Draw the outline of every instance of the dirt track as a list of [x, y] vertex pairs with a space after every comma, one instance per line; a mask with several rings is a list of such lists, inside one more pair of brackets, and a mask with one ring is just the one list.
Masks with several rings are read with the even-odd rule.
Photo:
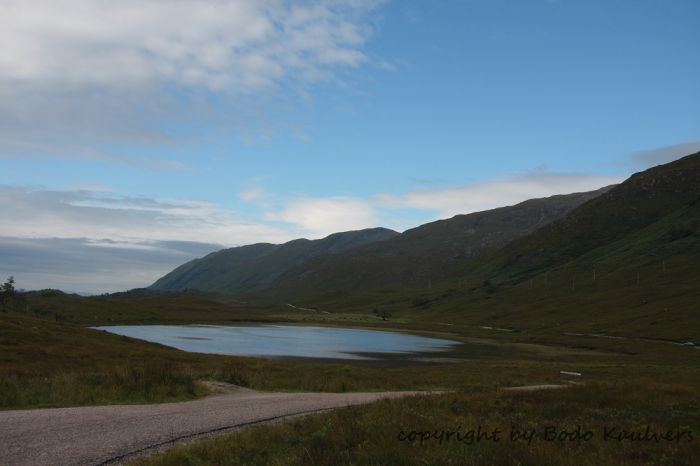
[[129, 457], [191, 438], [291, 416], [315, 413], [333, 408], [369, 403], [378, 399], [420, 395], [420, 392], [338, 393], [266, 393], [242, 389], [233, 391], [219, 385], [220, 393], [198, 400], [187, 402], [145, 405], [125, 405], [5, 411], [0, 411], [0, 466], [33, 465], [92, 465], [117, 463]]

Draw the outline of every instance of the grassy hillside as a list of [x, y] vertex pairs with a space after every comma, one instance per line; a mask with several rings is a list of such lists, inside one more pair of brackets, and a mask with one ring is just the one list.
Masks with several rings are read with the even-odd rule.
[[[285, 274], [263, 293], [245, 297], [267, 309], [293, 299], [298, 306], [318, 308], [331, 314], [303, 316], [308, 320], [362, 324], [377, 324], [377, 311], [391, 314], [390, 322], [413, 323], [431, 327], [436, 322], [476, 327], [501, 327], [523, 332], [545, 332], [560, 336], [565, 333], [596, 333], [675, 341], [700, 341], [700, 319], [697, 314], [700, 290], [700, 154], [696, 154], [634, 175], [624, 183], [602, 193], [528, 201], [520, 205], [427, 224], [386, 241], [357, 247], [333, 256], [320, 255]], [[507, 234], [519, 235], [517, 227], [535, 229], [544, 212], [561, 217], [504, 245]]]
[[457, 266], [469, 262], [488, 251], [492, 251], [555, 220], [562, 218], [570, 211], [583, 203], [600, 195], [609, 187], [596, 191], [529, 200], [517, 205], [464, 215], [459, 215], [447, 220], [432, 222], [407, 231], [389, 240], [353, 248], [336, 255], [320, 255], [285, 272], [266, 289], [265, 293], [274, 296], [297, 297], [320, 292], [341, 290], [345, 292], [354, 292], [383, 287], [421, 287], [445, 277]]
[[596, 333], [676, 341], [700, 341], [700, 317], [697, 312], [700, 293], [700, 153], [635, 175], [624, 183], [585, 203], [562, 219], [454, 268], [443, 278], [438, 274], [414, 287], [386, 286], [353, 293], [341, 291], [317, 293], [314, 287], [307, 288], [308, 294], [298, 299], [300, 305], [314, 306], [327, 312], [357, 316], [358, 320], [371, 320], [374, 308], [392, 314], [391, 320], [432, 325], [436, 322], [452, 325], [507, 328], [520, 332], [545, 332], [560, 337], [565, 333]]
[[[487, 320], [523, 327], [566, 328], [573, 331], [592, 331], [642, 335], [653, 338], [700, 339], [700, 316], [696, 313], [700, 297], [700, 153], [642, 172], [602, 196], [583, 205], [565, 218], [508, 245], [493, 255], [484, 257], [456, 278], [482, 285], [477, 292], [492, 291], [486, 299], [474, 300], [474, 293], [462, 301], [461, 305], [471, 304], [463, 311]], [[482, 286], [486, 279], [489, 287]]]
[[351, 248], [365, 244], [390, 239], [399, 233], [383, 228], [375, 228], [365, 230], [337, 233], [319, 240], [297, 239], [281, 245], [265, 244], [257, 244], [227, 249], [212, 253], [203, 258], [193, 260], [177, 268], [154, 283], [149, 289], [161, 291], [180, 291], [189, 289], [194, 290], [234, 293], [269, 284], [287, 270], [322, 254], [337, 254]]
[[[618, 250], [625, 245], [636, 254], [653, 254], [647, 249], [664, 240], [674, 241], [693, 234], [698, 227], [693, 208], [700, 199], [700, 152], [666, 164], [635, 174], [626, 181], [601, 196], [586, 203], [561, 220], [551, 223], [533, 234], [510, 243], [506, 247], [477, 264], [477, 272], [508, 280], [524, 278], [548, 268], [559, 266], [587, 255], [591, 259], [596, 256], [608, 257], [615, 252], [609, 249], [615, 246]], [[645, 238], [643, 230], [658, 224], [657, 230], [647, 232], [661, 237], [652, 243], [638, 243]]]

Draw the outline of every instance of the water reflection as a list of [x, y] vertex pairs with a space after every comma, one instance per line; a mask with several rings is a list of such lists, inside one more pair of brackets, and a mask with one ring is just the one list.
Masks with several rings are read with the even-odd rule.
[[158, 343], [191, 352], [224, 354], [246, 356], [279, 357], [299, 357], [353, 359], [372, 359], [356, 353], [386, 353], [390, 354], [438, 351], [448, 349], [459, 342], [454, 341], [393, 332], [345, 328], [336, 328], [305, 326], [268, 325], [254, 326], [226, 326], [204, 325], [175, 326], [171, 325], [129, 325], [127, 326], [105, 326], [96, 328], [118, 334]]

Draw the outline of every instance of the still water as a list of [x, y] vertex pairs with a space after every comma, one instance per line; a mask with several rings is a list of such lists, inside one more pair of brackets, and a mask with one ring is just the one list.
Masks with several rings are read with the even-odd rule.
[[269, 357], [299, 357], [353, 359], [371, 359], [359, 353], [407, 353], [445, 351], [460, 342], [393, 332], [343, 328], [273, 325], [243, 326], [191, 325], [184, 326], [162, 325], [128, 325], [126, 326], [102, 326], [97, 329], [161, 344], [192, 352], [226, 354], [231, 355]]

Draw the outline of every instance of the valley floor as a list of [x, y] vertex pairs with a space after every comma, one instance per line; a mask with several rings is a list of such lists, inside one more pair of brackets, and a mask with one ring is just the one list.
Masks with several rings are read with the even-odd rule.
[[[263, 464], [496, 464], [551, 465], [690, 464], [700, 453], [700, 354], [694, 347], [671, 344], [665, 339], [607, 338], [590, 335], [568, 335], [559, 331], [505, 331], [499, 326], [477, 325], [437, 318], [428, 323], [401, 317], [384, 321], [351, 314], [327, 315], [270, 311], [254, 315], [256, 319], [323, 325], [350, 325], [406, 331], [458, 339], [462, 345], [440, 356], [454, 362], [403, 366], [397, 363], [381, 367], [336, 362], [268, 360], [188, 353], [87, 328], [110, 321], [91, 309], [75, 316], [75, 322], [56, 321], [20, 313], [0, 313], [0, 408], [6, 410], [95, 405], [136, 404], [178, 402], [200, 398], [211, 390], [199, 381], [214, 380], [258, 390], [289, 392], [321, 392], [336, 393], [416, 390], [444, 390], [450, 393], [428, 397], [387, 400], [268, 426], [260, 426], [175, 448], [160, 455], [136, 460], [137, 464], [154, 465]], [[172, 314], [165, 305], [153, 321], [179, 323], [196, 322], [194, 313]], [[222, 308], [208, 322], [241, 322], [254, 317], [240, 310], [228, 315]], [[563, 390], [529, 391], [504, 391], [511, 385], [572, 385]], [[8, 419], [14, 411], [0, 411], [0, 425], [11, 430]], [[498, 429], [498, 441], [483, 436]], [[561, 371], [582, 373], [581, 377], [565, 375]], [[469, 440], [481, 431], [481, 441]], [[20, 448], [32, 445], [19, 440]], [[116, 315], [111, 308], [104, 315]]]

